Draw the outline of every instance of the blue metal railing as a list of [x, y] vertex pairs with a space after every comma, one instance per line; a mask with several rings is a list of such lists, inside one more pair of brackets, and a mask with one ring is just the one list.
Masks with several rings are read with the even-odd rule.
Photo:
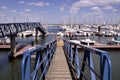
[[[50, 62], [52, 58], [56, 48], [56, 43], [57, 41], [55, 40], [53, 41], [52, 41], [48, 43], [44, 44], [46, 45], [35, 47], [36, 48], [32, 48], [24, 52], [23, 58], [22, 61], [22, 80], [43, 80], [45, 79], [45, 75], [47, 71], [50, 64]], [[33, 70], [32, 68], [33, 66]]]
[[[74, 69], [71, 71], [73, 71], [77, 78], [75, 79], [80, 80], [78, 79], [83, 80], [81, 79], [86, 80], [97, 80], [95, 79], [100, 80], [112, 80], [112, 67], [110, 59], [107, 52], [105, 51], [104, 51], [97, 49], [89, 47], [84, 45], [78, 44], [65, 40], [64, 41], [64, 48], [68, 61], [71, 66], [72, 67], [69, 69]], [[98, 55], [99, 57], [95, 62], [99, 59], [99, 63], [96, 64], [100, 65], [97, 67], [99, 67], [99, 71], [95, 70], [94, 67], [95, 67], [93, 63], [93, 58], [92, 58], [93, 56], [91, 55]], [[79, 53], [78, 48], [81, 48], [84, 52], [83, 57], [81, 57]], [[85, 71], [85, 67], [88, 71], [86, 73]]]

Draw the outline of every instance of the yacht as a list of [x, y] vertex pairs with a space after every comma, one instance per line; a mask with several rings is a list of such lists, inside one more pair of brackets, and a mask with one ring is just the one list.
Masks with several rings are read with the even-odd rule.
[[120, 45], [120, 37], [115, 37], [110, 40], [108, 40], [108, 44], [116, 45]]
[[10, 45], [10, 38], [6, 37], [2, 38], [0, 40], [0, 45]]
[[65, 35], [61, 32], [58, 32], [57, 34], [58, 36], [62, 36]]
[[79, 44], [87, 45], [88, 46], [97, 44], [95, 43], [97, 42], [88, 38], [87, 39], [77, 40], [70, 40], [68, 41], [73, 42]]
[[78, 40], [68, 40], [71, 42], [78, 44], [80, 44], [80, 41]]
[[91, 45], [95, 45], [96, 41], [91, 40], [87, 38], [87, 39], [80, 40], [80, 43], [85, 45], [89, 45], [87, 46]]
[[27, 37], [32, 36], [33, 32], [34, 31], [32, 31], [28, 30], [30, 31], [25, 31], [17, 34], [17, 36], [22, 37]]

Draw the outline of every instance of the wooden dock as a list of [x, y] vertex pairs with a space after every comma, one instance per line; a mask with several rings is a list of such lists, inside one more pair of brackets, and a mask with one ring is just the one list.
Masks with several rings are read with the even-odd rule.
[[24, 47], [17, 52], [15, 52], [17, 53], [13, 55], [14, 57], [15, 58], [21, 55], [23, 55], [23, 52], [31, 47], [31, 45], [28, 45]]
[[54, 55], [50, 66], [48, 70], [48, 73], [46, 75], [45, 80], [72, 80], [72, 79], [69, 69], [65, 55], [63, 49], [61, 45], [63, 43], [61, 42], [62, 41], [58, 42], [58, 46], [59, 45], [56, 49], [56, 51]]
[[10, 50], [10, 45], [0, 45], [0, 50]]
[[102, 49], [120, 49], [120, 45], [92, 45], [91, 47]]
[[[90, 45], [90, 47], [101, 49], [120, 49], [120, 45], [107, 45], [103, 44], [101, 45]], [[77, 47], [81, 50], [83, 49], [81, 47]], [[74, 46], [71, 47], [74, 48]]]
[[14, 53], [14, 58], [18, 57], [24, 54], [23, 53], [23, 52], [29, 49], [37, 46], [37, 45], [34, 46], [28, 45], [26, 46], [21, 49], [15, 54]]

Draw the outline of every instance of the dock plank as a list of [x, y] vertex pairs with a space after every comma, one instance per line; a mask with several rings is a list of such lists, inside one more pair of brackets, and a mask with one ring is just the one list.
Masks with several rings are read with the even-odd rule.
[[120, 46], [120, 45], [93, 45], [90, 47], [98, 48], [111, 49], [117, 49], [118, 48], [119, 50]]
[[[90, 45], [90, 47], [101, 49], [120, 49], [120, 45], [109, 45], [103, 44], [101, 45]], [[79, 46], [78, 47], [79, 49], [83, 49]], [[74, 48], [74, 46], [71, 47]]]
[[7, 49], [11, 50], [10, 49], [10, 45], [0, 45], [0, 49], [6, 50]]
[[46, 73], [46, 77], [45, 80], [72, 80], [72, 77], [71, 77], [68, 65], [66, 59], [64, 52], [60, 44], [56, 49], [56, 51], [54, 55], [50, 66], [47, 75]]
[[31, 45], [28, 45], [26, 46], [17, 52], [16, 53], [15, 55], [14, 53], [14, 57], [16, 57], [20, 55], [23, 55], [23, 52], [31, 47]]

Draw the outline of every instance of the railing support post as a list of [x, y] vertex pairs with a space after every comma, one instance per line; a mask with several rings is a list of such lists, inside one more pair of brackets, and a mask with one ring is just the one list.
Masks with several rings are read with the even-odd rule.
[[73, 56], [72, 47], [70, 43], [70, 55], [71, 63], [73, 63]]
[[[82, 62], [81, 72], [84, 72], [85, 67], [85, 63], [83, 62], [86, 62], [87, 56], [87, 51], [85, 49], [84, 56]], [[82, 80], [83, 74], [80, 74], [80, 80]]]
[[[31, 77], [30, 74], [31, 73], [30, 70], [31, 68], [30, 68], [30, 63], [32, 62], [30, 61], [30, 55], [27, 55], [23, 57], [26, 57], [26, 60], [23, 62], [22, 63], [26, 63], [26, 65], [22, 65], [22, 68], [25, 68], [25, 69], [22, 69], [23, 74], [22, 74], [22, 80], [30, 80]], [[26, 56], [27, 56], [27, 57]], [[27, 63], [26, 62], [27, 62]]]
[[[41, 66], [41, 74], [44, 70], [44, 63], [42, 63]], [[43, 54], [41, 54], [40, 57], [40, 62], [41, 62], [43, 58]], [[43, 80], [45, 80], [45, 74], [43, 74]]]
[[[88, 50], [88, 63], [91, 68], [94, 69], [92, 57], [92, 55]], [[91, 69], [90, 71], [91, 75], [91, 80], [96, 80], [96, 78], [94, 73]]]
[[79, 56], [78, 51], [77, 45], [75, 45], [75, 60], [77, 67], [76, 66], [77, 74], [78, 78], [80, 78], [80, 68], [79, 70], [80, 66], [79, 58], [78, 54]]
[[[40, 57], [42, 53], [41, 53], [39, 50], [36, 54], [35, 64], [34, 69], [35, 70], [39, 64], [40, 62]], [[38, 74], [37, 76], [38, 71], [36, 72], [35, 73], [32, 79], [33, 80], [37, 80], [37, 78]]]
[[[104, 54], [101, 58], [101, 63], [102, 61], [101, 68], [101, 80], [112, 80], [112, 67], [109, 66], [112, 66], [110, 61], [108, 60], [106, 60], [107, 55], [106, 57], [105, 55], [107, 54]], [[111, 65], [108, 65], [109, 64]]]

